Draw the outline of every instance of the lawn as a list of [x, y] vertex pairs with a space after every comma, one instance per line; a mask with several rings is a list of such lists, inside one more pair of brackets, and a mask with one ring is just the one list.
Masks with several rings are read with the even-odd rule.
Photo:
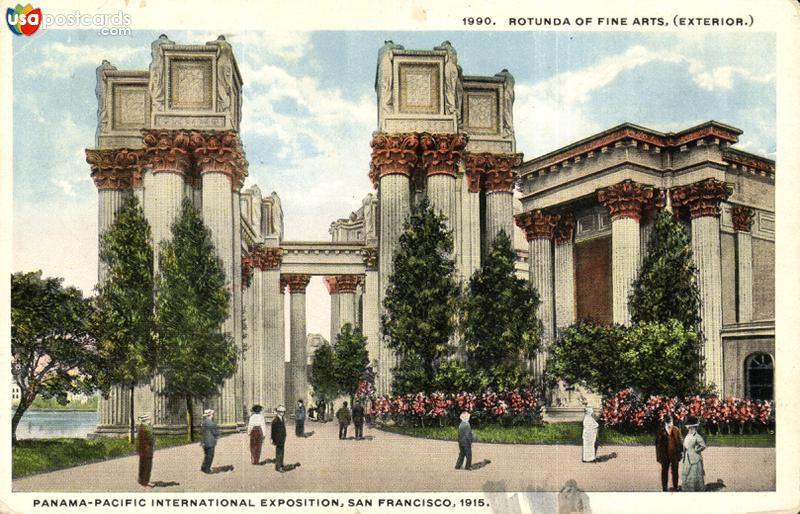
[[[492, 425], [474, 427], [473, 432], [477, 442], [524, 444], [582, 444], [582, 425], [578, 423], [554, 423], [527, 427], [507, 427]], [[775, 447], [775, 433], [756, 433], [754, 434], [702, 434], [709, 446], [738, 446]], [[380, 425], [380, 429], [409, 436], [447, 440], [457, 440], [457, 426], [438, 426], [416, 427]], [[654, 435], [646, 433], [640, 434], [625, 434], [610, 428], [601, 428], [598, 437], [599, 444], [644, 445], [654, 445]]]
[[[72, 438], [38, 439], [19, 440], [17, 445], [12, 448], [12, 470], [13, 479], [39, 473], [135, 454], [135, 448], [126, 437], [99, 437], [90, 439]], [[184, 433], [173, 435], [156, 435], [156, 449], [185, 444], [189, 444]]]

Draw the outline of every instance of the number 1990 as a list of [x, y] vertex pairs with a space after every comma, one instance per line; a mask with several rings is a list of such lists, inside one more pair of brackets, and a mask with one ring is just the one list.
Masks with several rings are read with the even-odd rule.
[[470, 25], [468, 26], [476, 25], [480, 26], [481, 25], [495, 25], [490, 17], [466, 17], [462, 19], [463, 25]]

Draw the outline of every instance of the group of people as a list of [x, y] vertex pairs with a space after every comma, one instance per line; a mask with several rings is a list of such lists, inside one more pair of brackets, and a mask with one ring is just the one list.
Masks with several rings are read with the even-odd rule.
[[[262, 412], [264, 407], [256, 405], [251, 408], [252, 413], [249, 419], [247, 427], [251, 460], [252, 465], [259, 465], [261, 461], [262, 447], [267, 433], [266, 420]], [[276, 408], [276, 413], [271, 422], [270, 439], [275, 448], [275, 471], [284, 472], [288, 470], [284, 463], [284, 455], [286, 436], [285, 413], [285, 406], [281, 405]], [[297, 437], [305, 437], [304, 426], [306, 415], [305, 407], [302, 398], [298, 403], [295, 413], [295, 432]]]
[[343, 440], [347, 439], [347, 433], [351, 420], [355, 428], [355, 439], [363, 439], [363, 428], [365, 420], [365, 412], [364, 408], [358, 400], [353, 406], [352, 411], [348, 408], [348, 403], [345, 401], [340, 409], [336, 411], [335, 415], [339, 425], [339, 439]]
[[[655, 437], [656, 459], [661, 467], [661, 483], [663, 491], [668, 491], [668, 479], [671, 471], [672, 485], [672, 490], [691, 491], [705, 491], [705, 477], [702, 453], [707, 447], [703, 437], [698, 433], [699, 419], [694, 416], [689, 416], [686, 420], [685, 426], [687, 430], [686, 437], [682, 436], [680, 428], [674, 425], [671, 415], [665, 415]], [[597, 436], [599, 424], [594, 418], [592, 407], [586, 407], [583, 423], [583, 462], [596, 462]], [[679, 465], [682, 469], [681, 476], [681, 487], [678, 486], [678, 475]]]

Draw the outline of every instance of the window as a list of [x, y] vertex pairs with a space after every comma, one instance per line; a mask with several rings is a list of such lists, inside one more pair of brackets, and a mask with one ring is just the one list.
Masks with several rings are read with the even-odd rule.
[[745, 361], [746, 396], [748, 399], [773, 400], [774, 375], [774, 370], [773, 359], [769, 354], [763, 353], [755, 353], [747, 357]]

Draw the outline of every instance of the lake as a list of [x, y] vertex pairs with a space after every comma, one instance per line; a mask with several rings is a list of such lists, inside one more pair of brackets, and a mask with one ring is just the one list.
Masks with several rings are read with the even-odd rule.
[[[52, 411], [28, 410], [24, 414], [17, 428], [16, 435], [18, 439], [36, 439], [64, 437], [84, 438], [96, 430], [100, 414], [96, 411]], [[12, 408], [12, 416], [14, 411]]]

